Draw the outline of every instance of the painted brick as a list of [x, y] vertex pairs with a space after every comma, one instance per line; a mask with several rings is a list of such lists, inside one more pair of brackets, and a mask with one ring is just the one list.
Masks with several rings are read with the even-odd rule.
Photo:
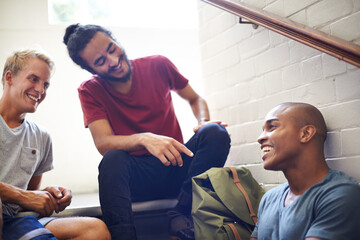
[[360, 168], [360, 156], [357, 156], [353, 157], [348, 157], [332, 159], [327, 159], [327, 162], [330, 168], [341, 171], [345, 172], [345, 173], [354, 178], [359, 182], [360, 182], [360, 174], [359, 176]]
[[257, 164], [259, 165], [248, 165], [244, 166], [247, 167], [251, 172], [253, 176], [259, 183], [274, 184], [281, 184], [287, 181], [286, 180], [286, 179], [281, 171], [272, 171], [266, 170], [264, 169], [262, 164]]
[[256, 56], [255, 59], [256, 63], [255, 68], [256, 73], [261, 74], [275, 70], [287, 65], [289, 62], [289, 49], [288, 44], [285, 43], [268, 50], [267, 51]]
[[222, 96], [223, 98], [221, 102], [222, 107], [220, 108], [225, 107], [230, 107], [234, 105], [234, 100], [236, 96], [236, 92], [234, 88], [229, 88], [224, 91]]
[[290, 55], [290, 63], [295, 63], [300, 61], [305, 60], [314, 56], [317, 55], [321, 54], [321, 52], [304, 44], [291, 40], [289, 41]]
[[325, 33], [329, 35], [331, 35], [331, 32], [330, 25], [326, 25], [320, 28], [317, 28], [317, 30], [318, 30]]
[[290, 19], [290, 20], [300, 24], [307, 25], [307, 17], [306, 10], [303, 10], [295, 14], [288, 18]]
[[284, 8], [285, 16], [288, 16], [298, 12], [298, 11], [302, 10], [306, 8], [312, 4], [318, 1], [319, 0], [304, 0], [300, 1], [296, 0], [286, 0], [285, 5], [284, 3]]
[[250, 60], [246, 61], [242, 61], [239, 63], [228, 69], [228, 82], [229, 86], [231, 86], [235, 85], [240, 82], [242, 82], [246, 80], [248, 80], [254, 77], [255, 75], [254, 61], [253, 60]]
[[270, 45], [269, 32], [268, 30], [264, 30], [257, 33], [252, 37], [241, 42], [238, 47], [239, 53], [241, 55], [241, 59], [246, 59], [250, 57], [254, 56], [264, 51], [269, 48]]
[[307, 94], [305, 97], [304, 101], [308, 101], [314, 105], [325, 105], [330, 103], [334, 103], [336, 100], [335, 89], [335, 85], [333, 80], [331, 79], [326, 79], [328, 80], [324, 80], [312, 83], [311, 84], [307, 86]]
[[306, 83], [310, 83], [318, 80], [322, 78], [323, 76], [322, 59], [320, 53], [319, 55], [312, 57], [301, 62], [301, 65], [303, 80], [302, 82], [306, 84]]
[[232, 47], [234, 48], [229, 49], [214, 57], [209, 59], [203, 63], [205, 72], [204, 75], [208, 75], [213, 74], [219, 71], [221, 71], [225, 69], [234, 65], [239, 62], [239, 57], [236, 50], [236, 47]]
[[354, 7], [354, 11], [359, 11], [360, 9], [360, 1], [358, 0], [353, 0]]
[[252, 121], [255, 121], [257, 117], [258, 113], [258, 106], [257, 102], [250, 102], [250, 103], [238, 105], [236, 109], [237, 111], [233, 113], [236, 117], [236, 122], [237, 124], [241, 124]]
[[340, 74], [346, 72], [347, 68], [346, 63], [334, 57], [327, 54], [323, 54], [322, 56], [323, 66], [324, 76], [327, 77], [328, 77]]
[[211, 39], [202, 44], [202, 57], [203, 59], [207, 59], [213, 57], [218, 54], [222, 51], [226, 49], [226, 47], [223, 40], [223, 35], [220, 34], [214, 38]]
[[250, 87], [248, 83], [240, 83], [235, 86], [235, 97], [234, 101], [237, 103], [246, 102], [244, 101], [250, 100], [251, 97], [250, 92]]
[[[242, 134], [244, 135], [245, 139], [245, 141], [249, 143], [252, 142], [256, 142], [257, 144], [257, 140], [260, 135], [262, 132], [263, 121], [254, 121], [246, 123], [243, 126], [242, 124], [243, 130]], [[259, 146], [260, 148], [260, 145]]]
[[284, 92], [276, 93], [278, 94], [268, 96], [262, 99], [259, 99], [258, 102], [259, 110], [258, 114], [259, 114], [257, 119], [262, 120], [263, 120], [268, 112], [273, 108], [279, 104], [284, 102], [288, 102], [291, 101], [291, 92], [289, 91], [282, 91]]
[[339, 19], [337, 18], [343, 17], [351, 13], [353, 9], [353, 4], [352, 0], [341, 0], [343, 1], [335, 0], [324, 0], [320, 2], [311, 6], [307, 9], [307, 14], [308, 22], [309, 26], [314, 27], [330, 22], [332, 20]]
[[327, 138], [325, 142], [325, 150], [324, 148], [326, 158], [332, 158], [341, 157], [341, 152], [342, 154], [341, 147], [341, 136], [339, 132], [328, 132], [327, 134]]
[[301, 102], [310, 103], [307, 99], [306, 101], [307, 91], [307, 86], [305, 85], [303, 85], [291, 90], [291, 97], [292, 95], [291, 101], [297, 102]]
[[283, 82], [282, 84], [283, 79], [282, 78], [282, 74], [280, 70], [275, 70], [264, 75], [264, 81], [266, 93], [268, 95], [274, 94], [280, 92], [283, 88]]
[[263, 77], [259, 77], [254, 79], [250, 82], [251, 99], [257, 99], [265, 96], [266, 94], [265, 88], [264, 79]]
[[285, 17], [284, 0], [278, 0], [276, 1], [275, 1], [265, 7], [264, 10], [273, 14], [277, 15], [281, 17]]
[[335, 80], [336, 91], [337, 99], [341, 101], [355, 99], [360, 97], [360, 70], [358, 67], [355, 71], [347, 72], [346, 74], [336, 77]]
[[357, 12], [347, 17], [341, 19], [330, 25], [331, 31], [331, 35], [333, 35], [341, 38], [345, 40], [350, 41], [360, 38], [360, 12]]
[[290, 89], [300, 85], [302, 81], [303, 77], [301, 73], [301, 70], [300, 63], [297, 63], [283, 68], [282, 72], [283, 86], [284, 89]]
[[341, 131], [342, 146], [343, 156], [350, 156], [359, 155], [360, 157], [360, 128], [354, 128], [352, 129], [346, 129]]
[[227, 127], [228, 132], [231, 134], [231, 145], [234, 146], [238, 145], [243, 144], [246, 142], [245, 139], [245, 135], [243, 134], [244, 128], [244, 126], [240, 125], [229, 125], [229, 127]]
[[265, 7], [267, 3], [267, 1], [265, 0], [259, 0], [255, 1], [251, 0], [243, 0], [242, 2], [249, 5], [254, 7], [261, 8], [261, 9]]
[[275, 1], [277, 0], [266, 0], [266, 5], [268, 5], [274, 2]]
[[211, 36], [216, 36], [216, 35], [221, 33], [235, 25], [238, 21], [236, 16], [227, 12], [223, 12], [222, 14], [211, 20], [211, 26], [210, 30], [211, 32]]
[[289, 39], [278, 33], [271, 31], [269, 31], [270, 41], [271, 46], [273, 47], [289, 41]]
[[359, 113], [360, 105], [360, 100], [359, 99], [349, 102], [345, 102], [327, 107], [322, 108], [321, 110], [323, 114], [327, 124], [328, 130], [332, 131], [337, 130], [358, 127], [360, 127], [360, 111]]
[[208, 76], [206, 79], [206, 86], [205, 91], [209, 94], [217, 93], [221, 91], [223, 91], [229, 87], [226, 84], [226, 71], [220, 71]]
[[245, 144], [235, 147], [231, 153], [231, 154], [233, 160], [233, 164], [239, 165], [242, 164], [259, 163], [261, 160], [261, 155], [260, 148], [258, 143], [248, 143], [250, 144]]
[[237, 23], [230, 28], [224, 32], [222, 34], [224, 43], [227, 48], [232, 46], [237, 43], [252, 36], [253, 33], [257, 31], [250, 26], [252, 25], [245, 24], [241, 24]]

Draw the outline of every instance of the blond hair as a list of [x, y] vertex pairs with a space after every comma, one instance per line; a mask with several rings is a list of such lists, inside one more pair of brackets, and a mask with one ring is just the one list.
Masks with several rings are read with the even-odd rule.
[[37, 50], [33, 50], [29, 49], [27, 50], [23, 50], [14, 52], [12, 56], [8, 57], [5, 63], [2, 76], [2, 83], [4, 86], [5, 80], [5, 75], [7, 71], [10, 71], [15, 75], [22, 70], [26, 65], [28, 59], [31, 58], [37, 58], [43, 61], [49, 66], [50, 70], [50, 72], [52, 71], [54, 66], [54, 62], [47, 56], [43, 53], [42, 53]]

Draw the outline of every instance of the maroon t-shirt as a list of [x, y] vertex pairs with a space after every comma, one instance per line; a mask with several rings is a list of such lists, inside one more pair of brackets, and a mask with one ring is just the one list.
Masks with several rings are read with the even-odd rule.
[[[171, 137], [182, 143], [183, 139], [179, 124], [174, 111], [170, 90], [181, 90], [188, 84], [188, 80], [180, 74], [176, 67], [166, 57], [160, 56], [151, 56], [132, 60], [130, 61], [133, 70], [132, 83], [129, 93], [123, 94], [115, 91], [107, 81], [95, 75], [89, 80], [82, 83], [78, 89], [79, 95], [84, 116], [85, 128], [93, 121], [101, 119], [107, 119], [114, 135], [128, 135], [145, 132], [151, 132], [155, 134]], [[146, 150], [131, 153], [138, 155], [147, 154]]]

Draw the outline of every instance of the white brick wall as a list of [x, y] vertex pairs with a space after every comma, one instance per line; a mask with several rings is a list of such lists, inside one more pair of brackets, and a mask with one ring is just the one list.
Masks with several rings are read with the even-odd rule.
[[[360, 69], [307, 46], [260, 27], [255, 30], [251, 25], [239, 24], [236, 16], [199, 1], [200, 39], [204, 81], [206, 98], [209, 102], [212, 118], [224, 120], [229, 123], [228, 129], [231, 134], [232, 146], [226, 165], [245, 165], [251, 170], [255, 178], [269, 188], [286, 180], [280, 172], [265, 171], [262, 167], [259, 145], [255, 142], [261, 131], [262, 121], [268, 111], [276, 105], [285, 101], [300, 101], [309, 103], [318, 107], [325, 117], [328, 127], [328, 138], [325, 145], [325, 154], [330, 166], [344, 171], [360, 181]], [[306, 0], [302, 1], [292, 0], [275, 0], [251, 1], [244, 0], [243, 2], [283, 16], [355, 43], [360, 43], [360, 0]]]

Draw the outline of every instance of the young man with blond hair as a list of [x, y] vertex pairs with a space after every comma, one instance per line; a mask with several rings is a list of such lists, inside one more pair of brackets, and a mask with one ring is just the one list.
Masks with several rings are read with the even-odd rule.
[[[59, 186], [50, 186], [40, 191], [42, 175], [53, 168], [52, 143], [49, 133], [41, 127], [25, 118], [26, 114], [35, 112], [39, 104], [45, 99], [47, 90], [50, 85], [50, 77], [54, 63], [46, 55], [34, 50], [25, 50], [16, 52], [7, 59], [2, 76], [3, 94], [0, 100], [0, 162], [1, 166], [0, 173], [0, 196], [2, 203], [3, 233], [3, 239], [13, 239], [14, 233], [23, 231], [25, 224], [17, 224], [17, 220], [28, 220], [37, 228], [41, 224], [46, 227], [39, 230], [35, 229], [25, 234], [29, 239], [40, 233], [48, 235], [50, 240], [54, 238], [51, 234], [60, 239], [111, 239], [105, 224], [99, 219], [87, 217], [59, 218], [48, 218], [55, 212], [61, 212], [70, 204], [72, 196], [70, 189]], [[15, 218], [21, 210], [31, 211], [39, 214], [39, 220], [32, 218]]]

